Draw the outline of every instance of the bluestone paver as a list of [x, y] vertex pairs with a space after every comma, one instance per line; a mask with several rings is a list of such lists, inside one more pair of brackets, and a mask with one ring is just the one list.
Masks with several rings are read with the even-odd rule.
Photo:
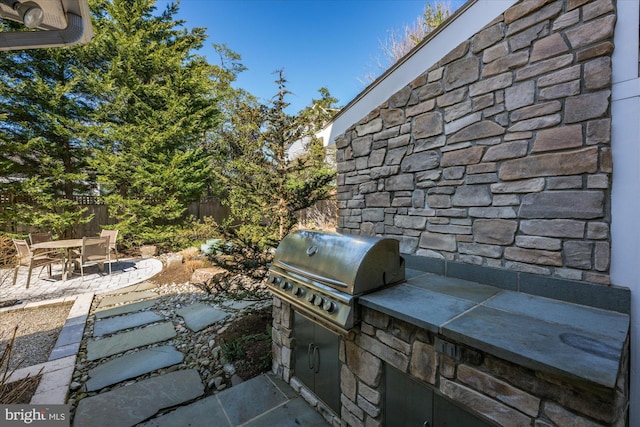
[[81, 400], [78, 405], [73, 422], [74, 427], [109, 427], [132, 426], [149, 418], [162, 409], [178, 405], [189, 401], [204, 394], [204, 386], [196, 369], [177, 371], [150, 378]]
[[144, 310], [153, 306], [157, 301], [156, 299], [152, 299], [128, 304], [110, 308], [105, 308], [97, 309], [95, 315], [95, 319], [101, 319], [135, 312]]
[[[268, 410], [276, 407], [288, 400], [284, 394], [265, 376], [261, 375], [249, 381], [244, 382], [233, 387], [218, 395], [218, 397], [229, 419], [233, 425], [241, 424], [252, 419]], [[256, 400], [255, 396], [261, 396]]]
[[92, 339], [87, 342], [87, 359], [90, 361], [116, 354], [135, 348], [158, 342], [166, 341], [176, 335], [172, 322], [168, 321], [160, 324], [149, 326], [131, 331], [118, 334], [99, 340]]
[[195, 332], [197, 332], [209, 326], [226, 318], [229, 314], [223, 310], [217, 309], [206, 304], [198, 303], [177, 310], [177, 314], [183, 317], [188, 328]]
[[149, 311], [142, 311], [128, 314], [123, 316], [113, 317], [97, 321], [94, 326], [93, 336], [96, 337], [110, 334], [127, 329], [161, 321], [164, 318], [153, 312]]
[[310, 407], [302, 398], [299, 397], [292, 400], [288, 401], [272, 410], [267, 411], [242, 426], [248, 427], [271, 427], [275, 426], [282, 427], [298, 427], [302, 426], [309, 427], [329, 427], [328, 422], [317, 412]]
[[90, 378], [85, 384], [86, 391], [94, 391], [113, 384], [151, 372], [161, 368], [170, 366], [182, 362], [184, 355], [172, 346], [158, 346], [115, 358], [90, 370], [88, 374]]
[[132, 292], [119, 295], [109, 296], [103, 298], [98, 305], [97, 308], [105, 307], [137, 301], [154, 297], [158, 297], [157, 293], [149, 291], [142, 291], [140, 292]]
[[239, 300], [235, 301], [229, 301], [224, 303], [224, 307], [235, 310], [241, 310], [256, 304], [256, 301], [250, 301]]
[[190, 426], [197, 427], [204, 426], [227, 427], [231, 426], [217, 397], [213, 395], [177, 409], [173, 411], [139, 425], [138, 427], [186, 427]]

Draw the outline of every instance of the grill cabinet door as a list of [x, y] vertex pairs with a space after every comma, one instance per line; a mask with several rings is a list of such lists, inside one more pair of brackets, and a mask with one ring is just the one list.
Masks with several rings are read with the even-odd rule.
[[339, 361], [339, 337], [323, 327], [294, 312], [295, 343], [295, 376], [305, 384], [313, 393], [338, 414], [340, 413], [340, 385], [339, 376], [340, 372]]
[[314, 323], [296, 313], [294, 315], [295, 341], [295, 364], [294, 368], [296, 377], [302, 381], [309, 389], [315, 390], [315, 383], [314, 379], [315, 375], [313, 367]]
[[385, 415], [386, 425], [390, 426], [413, 427], [433, 427], [433, 392], [430, 388], [425, 387], [405, 374], [387, 364], [385, 366], [385, 389], [386, 393], [385, 402]]
[[385, 401], [384, 408], [386, 426], [411, 427], [492, 427], [490, 424], [475, 416], [442, 397], [434, 393], [431, 388], [415, 380], [408, 375], [385, 363]]

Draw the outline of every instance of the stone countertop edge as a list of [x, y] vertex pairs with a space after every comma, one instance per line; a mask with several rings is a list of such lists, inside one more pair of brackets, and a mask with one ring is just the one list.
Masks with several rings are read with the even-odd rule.
[[[473, 347], [492, 355], [528, 368], [604, 386], [611, 389], [615, 387], [620, 363], [630, 323], [629, 315], [580, 305], [497, 288], [494, 293], [482, 301], [478, 301], [476, 292], [470, 291], [467, 299], [464, 292], [475, 283], [427, 273], [409, 278], [407, 282], [359, 297], [359, 304], [399, 319], [467, 346]], [[529, 304], [531, 298], [539, 299], [544, 303], [553, 304], [558, 316], [546, 312], [539, 316], [514, 309], [498, 309], [491, 306], [490, 301], [502, 294], [514, 302], [520, 300], [523, 305]], [[535, 330], [536, 324], [544, 327], [544, 334], [528, 334], [525, 339], [520, 335], [515, 339], [501, 339], [504, 328], [495, 322], [496, 316], [507, 321], [521, 321]], [[555, 330], [559, 337], [575, 331], [588, 342], [602, 343], [610, 354], [596, 355], [571, 348], [554, 335]], [[602, 321], [602, 316], [611, 318], [617, 332], [608, 334], [590, 330], [590, 325]], [[580, 311], [585, 321], [583, 329], [561, 318], [563, 309]], [[448, 303], [444, 315], [441, 307], [428, 308], [429, 303], [437, 304]], [[558, 348], [557, 352], [549, 351], [549, 344], [568, 347]], [[450, 282], [454, 292], [448, 292], [443, 282]], [[484, 290], [488, 285], [479, 284]], [[438, 286], [430, 286], [430, 280]], [[569, 353], [571, 360], [566, 360]]]

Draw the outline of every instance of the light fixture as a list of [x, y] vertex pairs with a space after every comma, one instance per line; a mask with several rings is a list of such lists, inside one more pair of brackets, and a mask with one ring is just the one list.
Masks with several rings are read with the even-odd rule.
[[13, 29], [7, 26], [0, 28], [0, 51], [68, 46], [88, 43], [91, 39], [93, 34], [91, 22], [91, 14], [88, 4], [90, 0], [0, 0], [0, 21], [7, 20], [22, 23], [25, 27], [38, 29], [42, 31], [25, 31], [19, 28]]
[[44, 12], [37, 3], [30, 1], [24, 3], [16, 1], [13, 5], [13, 9], [18, 13], [23, 22], [26, 27], [31, 28], [36, 28], [42, 23], [44, 16]]

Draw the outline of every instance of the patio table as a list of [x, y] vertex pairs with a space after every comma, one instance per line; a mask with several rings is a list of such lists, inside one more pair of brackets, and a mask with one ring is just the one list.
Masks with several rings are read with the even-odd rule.
[[64, 249], [64, 258], [62, 280], [66, 280], [71, 266], [71, 250], [74, 248], [81, 248], [83, 243], [83, 239], [82, 238], [78, 239], [71, 239], [55, 240], [37, 243], [30, 246], [32, 250], [41, 249]]

